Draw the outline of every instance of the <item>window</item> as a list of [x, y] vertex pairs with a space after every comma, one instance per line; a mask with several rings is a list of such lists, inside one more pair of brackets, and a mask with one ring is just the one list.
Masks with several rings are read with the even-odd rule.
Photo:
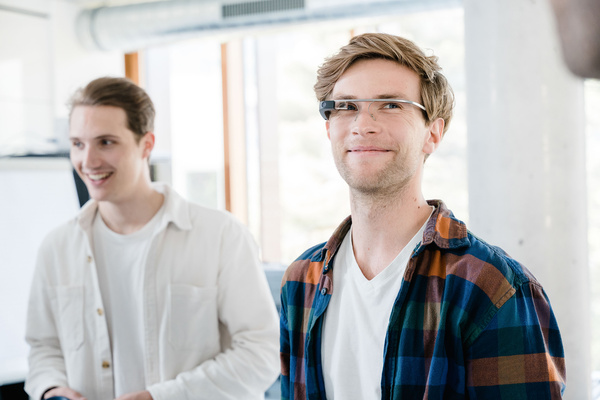
[[172, 182], [174, 189], [191, 201], [213, 208], [224, 208], [223, 121], [220, 43], [215, 40], [196, 40], [173, 44], [169, 46], [150, 49], [146, 52], [146, 84], [148, 92], [155, 102], [157, 110], [156, 123], [156, 148], [153, 157], [169, 157], [171, 162]]

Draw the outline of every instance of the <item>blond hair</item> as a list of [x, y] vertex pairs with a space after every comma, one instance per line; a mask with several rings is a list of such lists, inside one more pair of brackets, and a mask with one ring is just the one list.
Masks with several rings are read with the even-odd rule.
[[317, 81], [314, 87], [315, 93], [319, 101], [327, 100], [331, 94], [336, 83], [344, 72], [356, 61], [367, 59], [384, 59], [394, 61], [416, 72], [420, 78], [420, 100], [427, 111], [423, 113], [428, 124], [439, 118], [444, 120], [444, 133], [447, 129], [452, 117], [454, 102], [454, 93], [437, 62], [438, 58], [434, 56], [428, 56], [416, 45], [410, 40], [394, 35], [379, 33], [366, 33], [352, 38], [349, 43], [341, 48], [338, 53], [326, 59], [317, 72]]

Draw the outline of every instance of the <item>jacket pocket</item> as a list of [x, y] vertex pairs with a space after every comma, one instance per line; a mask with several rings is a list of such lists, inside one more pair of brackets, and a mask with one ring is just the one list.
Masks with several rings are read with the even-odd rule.
[[170, 315], [169, 332], [169, 339], [172, 346], [176, 349], [202, 349], [205, 354], [220, 352], [218, 322], [217, 287], [199, 287], [181, 284], [172, 284], [170, 288], [170, 300], [169, 311]]
[[58, 322], [62, 347], [66, 349], [75, 350], [79, 348], [84, 342], [84, 290], [83, 286], [67, 287], [60, 286], [56, 288], [58, 309]]

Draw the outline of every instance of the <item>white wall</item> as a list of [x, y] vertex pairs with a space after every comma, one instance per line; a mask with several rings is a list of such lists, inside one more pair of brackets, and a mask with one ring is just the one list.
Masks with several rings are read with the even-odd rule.
[[2, 6], [2, 0], [0, 4], [0, 155], [25, 151], [46, 151], [53, 134], [52, 98], [50, 66], [51, 60], [50, 50], [51, 42], [49, 37], [50, 27], [50, 20], [46, 7], [35, 12], [26, 9], [21, 12], [14, 12], [8, 5]]
[[474, 233], [501, 247], [532, 271], [544, 287], [551, 302], [562, 335], [567, 371], [566, 399], [590, 399], [590, 301], [587, 232], [584, 103], [582, 81], [572, 76], [563, 64], [548, 2], [524, 2], [520, 0], [465, 0], [465, 24], [468, 115], [468, 138], [470, 227]]
[[[96, 77], [106, 75], [122, 76], [124, 72], [123, 54], [119, 52], [107, 52], [91, 51], [80, 44], [75, 33], [75, 24], [79, 9], [74, 3], [61, 0], [0, 0], [0, 72], [10, 70], [10, 75], [3, 75], [0, 84], [0, 113], [5, 110], [5, 122], [8, 116], [12, 120], [11, 127], [7, 130], [7, 123], [0, 124], [0, 139], [4, 145], [10, 136], [12, 146], [24, 140], [30, 140], [29, 146], [36, 145], [31, 140], [41, 140], [54, 139], [64, 146], [68, 111], [65, 105], [74, 90]], [[44, 147], [39, 151], [51, 151], [52, 147]]]

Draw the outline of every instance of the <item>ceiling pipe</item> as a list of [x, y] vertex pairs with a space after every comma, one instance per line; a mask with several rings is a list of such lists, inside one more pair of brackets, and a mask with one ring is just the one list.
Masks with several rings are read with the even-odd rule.
[[235, 2], [224, 0], [173, 0], [142, 3], [120, 6], [94, 8], [83, 10], [77, 19], [77, 33], [84, 45], [91, 49], [132, 51], [149, 46], [180, 39], [184, 39], [205, 34], [245, 32], [252, 29], [347, 18], [388, 15], [462, 5], [462, 0], [331, 0], [327, 1], [313, 0], [268, 0], [244, 2]]

